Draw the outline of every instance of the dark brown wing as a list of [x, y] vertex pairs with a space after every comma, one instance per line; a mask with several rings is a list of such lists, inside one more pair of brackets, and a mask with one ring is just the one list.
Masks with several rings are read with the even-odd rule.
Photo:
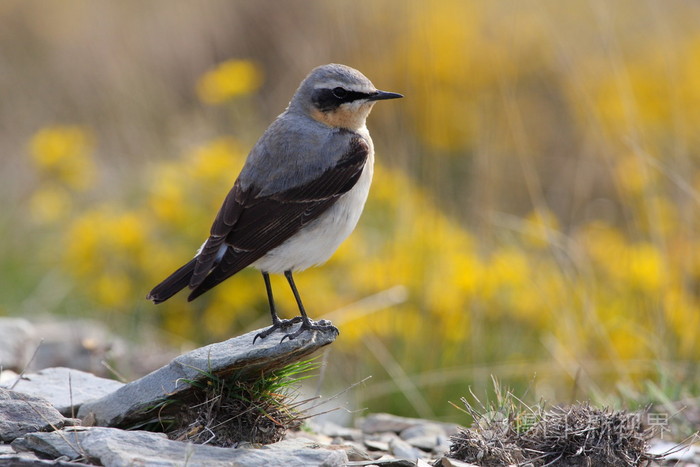
[[[197, 263], [189, 285], [193, 290], [187, 300], [192, 300], [232, 275], [253, 263], [272, 249], [282, 244], [312, 220], [316, 219], [357, 183], [366, 162], [369, 151], [367, 143], [361, 138], [352, 138], [350, 150], [335, 165], [310, 182], [273, 195], [258, 197], [259, 189], [253, 186], [244, 191], [237, 182], [227, 197], [213, 224], [210, 237], [197, 259]], [[227, 245], [227, 249], [221, 260], [216, 261], [222, 245]]]

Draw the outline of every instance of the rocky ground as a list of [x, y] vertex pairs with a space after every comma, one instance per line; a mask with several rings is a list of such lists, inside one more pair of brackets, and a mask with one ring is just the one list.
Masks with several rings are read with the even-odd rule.
[[[229, 448], [169, 439], [167, 434], [153, 431], [154, 421], [163, 420], [167, 412], [179, 404], [191, 404], [193, 391], [211, 384], [212, 378], [235, 376], [236, 380], [245, 381], [303, 359], [335, 340], [332, 333], [307, 333], [294, 340], [265, 339], [252, 345], [255, 332], [178, 355], [145, 376], [126, 384], [75, 368], [56, 365], [36, 370], [36, 361], [54, 361], [64, 365], [76, 362], [85, 369], [95, 365], [91, 353], [104, 352], [100, 336], [62, 346], [49, 342], [55, 353], [36, 352], [37, 328], [24, 320], [0, 318], [0, 365], [5, 370], [0, 375], [0, 465], [32, 466], [123, 465], [196, 466], [236, 465], [241, 466], [429, 466], [460, 466], [473, 465], [450, 458], [450, 444], [461, 431], [458, 425], [373, 413], [359, 420], [353, 428], [308, 419], [299, 429], [286, 429], [281, 440], [270, 444], [239, 442]], [[692, 446], [667, 457], [666, 465], [700, 465], [700, 452]], [[650, 447], [652, 452], [665, 452], [675, 445], [656, 439]], [[70, 358], [66, 345], [77, 347], [80, 358]], [[19, 374], [31, 359], [35, 369]], [[192, 430], [210, 430], [209, 426], [193, 426]], [[587, 465], [558, 463], [552, 465]], [[212, 404], [202, 408], [211, 411]]]

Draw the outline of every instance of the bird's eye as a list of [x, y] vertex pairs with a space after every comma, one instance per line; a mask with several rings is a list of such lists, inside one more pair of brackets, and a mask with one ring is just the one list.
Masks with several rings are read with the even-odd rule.
[[337, 87], [332, 90], [333, 94], [336, 98], [341, 99], [345, 98], [348, 94], [348, 91], [341, 87]]

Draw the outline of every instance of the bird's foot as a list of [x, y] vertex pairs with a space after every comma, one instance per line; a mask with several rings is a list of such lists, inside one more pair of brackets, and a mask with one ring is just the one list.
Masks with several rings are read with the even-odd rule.
[[339, 331], [329, 320], [321, 320], [317, 322], [312, 320], [299, 317], [302, 321], [302, 323], [298, 330], [293, 333], [285, 334], [280, 341], [281, 344], [285, 339], [292, 340], [300, 335], [305, 331], [309, 330], [325, 332], [332, 332], [339, 335]]
[[304, 319], [300, 316], [289, 319], [283, 319], [285, 320], [278, 319], [274, 321], [272, 326], [261, 332], [257, 334], [254, 338], [253, 345], [258, 338], [264, 339], [278, 329], [287, 329], [293, 325], [303, 320]]

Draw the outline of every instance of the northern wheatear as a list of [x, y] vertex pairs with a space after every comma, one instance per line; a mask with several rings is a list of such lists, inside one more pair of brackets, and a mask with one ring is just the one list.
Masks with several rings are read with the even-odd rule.
[[[188, 302], [250, 265], [261, 271], [265, 283], [273, 325], [255, 337], [264, 338], [276, 330], [301, 321], [301, 327], [295, 332], [282, 337], [294, 339], [305, 330], [338, 331], [329, 322], [313, 322], [308, 318], [293, 279], [292, 273], [326, 262], [346, 237], [354, 230], [366, 201], [373, 173], [374, 147], [365, 123], [375, 101], [404, 97], [396, 93], [380, 91], [360, 72], [344, 65], [330, 64], [315, 68], [302, 82], [285, 110], [268, 128], [252, 149], [233, 187], [228, 194], [212, 225], [209, 236], [194, 258], [154, 288], [146, 297], [157, 304], [164, 301], [187, 286], [192, 289]], [[302, 316], [282, 321], [276, 311], [268, 273], [283, 273], [288, 281]]]

